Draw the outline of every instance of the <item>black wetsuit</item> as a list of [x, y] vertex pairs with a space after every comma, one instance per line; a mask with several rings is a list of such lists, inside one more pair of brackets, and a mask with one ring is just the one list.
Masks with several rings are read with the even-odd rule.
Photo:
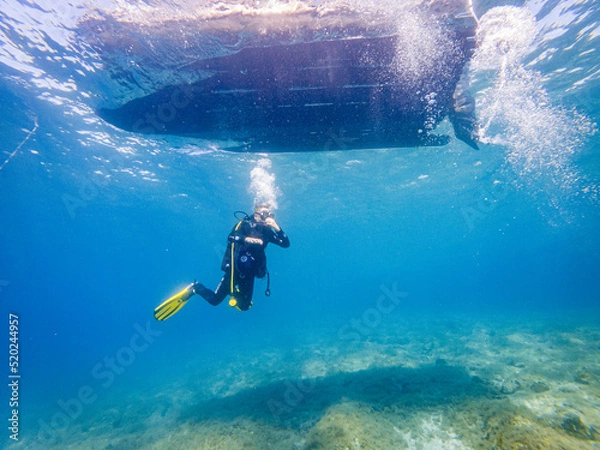
[[[282, 230], [276, 231], [270, 226], [250, 218], [239, 222], [233, 229], [228, 238], [228, 245], [222, 263], [222, 269], [225, 273], [214, 292], [199, 283], [194, 286], [194, 292], [203, 297], [206, 301], [215, 306], [221, 303], [227, 295], [231, 294], [231, 262], [232, 244], [234, 249], [234, 290], [233, 295], [237, 302], [236, 307], [243, 311], [248, 310], [252, 305], [252, 297], [255, 277], [264, 278], [267, 273], [267, 262], [265, 250], [268, 243], [273, 243], [286, 249], [290, 244], [288, 237]], [[246, 237], [262, 239], [262, 244], [254, 244], [245, 242]]]

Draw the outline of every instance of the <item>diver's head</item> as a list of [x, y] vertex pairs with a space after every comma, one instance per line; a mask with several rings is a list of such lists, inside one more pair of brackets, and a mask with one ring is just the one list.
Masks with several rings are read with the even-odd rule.
[[258, 222], [264, 222], [268, 217], [272, 218], [275, 216], [274, 215], [269, 204], [267, 203], [260, 203], [255, 206], [254, 213], [254, 220]]

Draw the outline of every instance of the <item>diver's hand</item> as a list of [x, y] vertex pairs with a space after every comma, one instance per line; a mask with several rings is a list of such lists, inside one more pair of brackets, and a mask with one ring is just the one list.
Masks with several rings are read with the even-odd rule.
[[273, 217], [269, 217], [265, 219], [264, 223], [268, 226], [272, 228], [277, 232], [279, 232], [281, 229], [276, 222]]
[[263, 240], [259, 238], [250, 237], [246, 237], [244, 241], [244, 242], [248, 244], [263, 245]]

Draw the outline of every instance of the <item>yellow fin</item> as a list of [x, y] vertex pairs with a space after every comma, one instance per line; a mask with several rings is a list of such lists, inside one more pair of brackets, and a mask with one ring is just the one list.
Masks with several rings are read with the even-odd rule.
[[194, 294], [193, 289], [193, 283], [182, 290], [159, 305], [154, 311], [154, 317], [159, 321], [163, 321], [169, 318], [179, 311], [187, 302], [192, 295]]

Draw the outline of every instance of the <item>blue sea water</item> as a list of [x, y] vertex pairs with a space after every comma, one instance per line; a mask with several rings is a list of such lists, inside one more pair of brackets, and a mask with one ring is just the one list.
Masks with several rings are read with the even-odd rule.
[[[225, 152], [210, 143], [175, 137], [150, 137], [122, 131], [98, 119], [93, 111], [115, 86], [102, 77], [102, 58], [82, 42], [76, 23], [96, 11], [145, 11], [183, 7], [178, 2], [152, 5], [116, 1], [92, 7], [86, 3], [3, 0], [0, 15], [0, 136], [0, 307], [3, 317], [2, 448], [91, 448], [495, 448], [510, 448], [509, 432], [485, 442], [486, 429], [460, 428], [475, 404], [493, 411], [520, 411], [520, 429], [538, 429], [532, 442], [545, 448], [595, 448], [599, 445], [600, 365], [600, 293], [600, 134], [595, 131], [600, 117], [599, 5], [595, 2], [566, 0], [510, 2], [510, 8], [484, 17], [503, 2], [473, 5], [492, 43], [474, 58], [472, 76], [483, 142], [478, 152], [453, 138], [448, 146], [436, 147], [267, 154]], [[221, 279], [220, 263], [236, 210], [250, 211], [255, 198], [277, 200], [276, 219], [292, 240], [289, 250], [268, 246], [272, 296], [264, 296], [265, 280], [257, 280], [252, 310], [242, 313], [224, 303], [214, 308], [196, 296], [168, 322], [154, 321], [153, 308], [196, 278], [211, 288]], [[18, 316], [18, 366], [10, 373], [10, 319]], [[495, 39], [510, 43], [510, 50], [494, 54]], [[14, 409], [18, 412], [17, 442], [10, 428]], [[403, 411], [398, 405], [399, 391], [410, 397]], [[389, 380], [403, 379], [401, 391], [389, 388]], [[556, 405], [568, 391], [571, 408]], [[438, 128], [451, 135], [451, 126], [445, 121]], [[549, 388], [536, 392], [535, 382]]]

